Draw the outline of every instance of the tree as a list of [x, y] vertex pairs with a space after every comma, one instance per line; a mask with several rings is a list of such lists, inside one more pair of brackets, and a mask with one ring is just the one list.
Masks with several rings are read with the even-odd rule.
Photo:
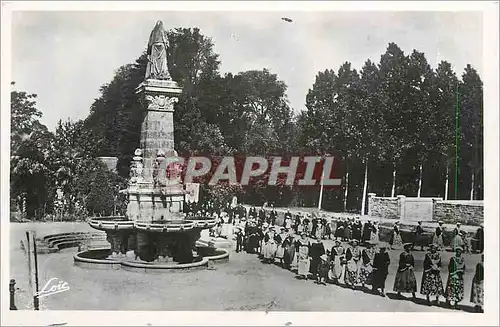
[[72, 122], [71, 120], [64, 121], [60, 120], [57, 125], [54, 137], [53, 147], [51, 155], [51, 170], [54, 171], [55, 185], [60, 192], [61, 200], [61, 205], [59, 213], [68, 217], [72, 215], [80, 215], [84, 212], [78, 212], [80, 207], [85, 209], [85, 198], [89, 192], [79, 193], [78, 184], [81, 179], [88, 178], [88, 165], [97, 160], [95, 155], [98, 148], [101, 144], [89, 130], [85, 129], [83, 121]]
[[473, 201], [476, 197], [482, 198], [483, 170], [483, 123], [482, 119], [483, 113], [483, 84], [477, 72], [471, 65], [467, 65], [463, 74], [458, 93], [459, 100], [460, 144], [460, 172], [463, 172], [460, 177], [461, 182], [466, 185], [470, 185], [470, 188], [465, 188], [459, 193], [462, 198], [468, 198]]
[[53, 194], [52, 173], [49, 168], [50, 160], [50, 151], [53, 141], [52, 134], [47, 130], [46, 126], [40, 123], [39, 118], [43, 115], [36, 107], [36, 94], [31, 94], [21, 91], [11, 91], [11, 147], [10, 170], [10, 196], [27, 217], [39, 219], [50, 209], [50, 201]]
[[242, 72], [233, 78], [225, 76], [234, 81], [235, 85], [233, 89], [238, 98], [236, 103], [239, 107], [236, 111], [241, 114], [240, 118], [236, 120], [236, 124], [244, 128], [244, 134], [243, 142], [237, 145], [237, 149], [248, 155], [253, 154], [261, 155], [265, 154], [282, 153], [290, 149], [287, 147], [289, 134], [289, 128], [292, 124], [293, 116], [286, 95], [286, 84], [278, 79], [277, 75], [270, 72], [267, 69]]
[[[24, 140], [28, 139], [33, 133], [48, 131], [45, 125], [41, 124], [39, 120], [42, 116], [42, 113], [36, 107], [36, 94], [29, 94], [23, 91], [17, 91], [13, 90], [11, 93], [11, 153], [16, 155], [16, 152]], [[15, 81], [10, 84], [15, 86]]]
[[421, 197], [423, 166], [429, 158], [430, 153], [430, 149], [432, 145], [430, 138], [431, 129], [432, 125], [430, 119], [433, 110], [432, 103], [432, 92], [434, 85], [434, 73], [426, 59], [424, 53], [414, 50], [409, 58], [408, 69], [408, 82], [410, 87], [408, 96], [410, 100], [409, 110], [410, 114], [406, 123], [407, 128], [408, 140], [410, 143], [412, 155], [408, 158], [411, 163], [410, 166], [414, 171], [414, 163], [418, 164], [419, 172], [417, 197]]
[[85, 209], [88, 214], [93, 215], [112, 215], [125, 210], [125, 199], [118, 194], [119, 190], [126, 188], [126, 179], [122, 178], [115, 173], [107, 169], [104, 163], [99, 160], [95, 159], [87, 159], [82, 163], [78, 177], [75, 181], [75, 194], [72, 198], [80, 203]]
[[430, 133], [430, 142], [433, 146], [429, 149], [440, 164], [445, 166], [445, 176], [444, 199], [448, 200], [449, 180], [449, 173], [453, 162], [455, 145], [455, 123], [456, 101], [456, 89], [458, 84], [458, 80], [452, 69], [451, 64], [445, 61], [441, 61], [436, 69], [435, 80], [432, 95], [434, 109], [431, 113], [430, 120], [431, 124]]
[[407, 82], [408, 66], [408, 58], [400, 48], [394, 43], [390, 43], [386, 51], [381, 57], [379, 68], [381, 79], [381, 114], [385, 124], [384, 138], [386, 142], [386, 159], [393, 167], [393, 180], [391, 193], [391, 197], [395, 197], [396, 185], [396, 174], [398, 165], [400, 165], [406, 152], [410, 148], [411, 141], [409, 140], [411, 133], [408, 133], [408, 126], [412, 119], [408, 95], [410, 86]]
[[355, 106], [354, 117], [352, 123], [354, 126], [356, 138], [353, 140], [352, 145], [353, 156], [364, 163], [364, 177], [361, 212], [365, 215], [365, 209], [368, 181], [368, 170], [369, 162], [376, 163], [384, 158], [386, 144], [384, 140], [385, 135], [383, 134], [386, 130], [386, 123], [383, 119], [381, 97], [381, 80], [379, 70], [375, 64], [368, 59], [364, 65], [361, 72], [360, 89], [357, 106]]

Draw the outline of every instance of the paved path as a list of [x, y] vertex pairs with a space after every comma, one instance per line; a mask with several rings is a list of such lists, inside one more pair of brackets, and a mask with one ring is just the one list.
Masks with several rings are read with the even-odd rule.
[[[41, 285], [54, 276], [65, 281], [71, 286], [69, 291], [46, 297], [41, 300], [41, 309], [64, 310], [210, 310], [221, 311], [225, 310], [278, 311], [349, 311], [408, 312], [425, 311], [434, 312], [451, 310], [439, 307], [422, 305], [423, 297], [417, 302], [385, 298], [333, 285], [317, 285], [312, 281], [297, 280], [292, 272], [283, 269], [278, 266], [262, 264], [255, 255], [231, 252], [229, 262], [214, 265], [216, 269], [184, 272], [146, 274], [121, 270], [91, 270], [74, 266], [73, 261], [74, 248], [59, 253], [41, 255], [39, 264]], [[24, 233], [26, 224], [11, 224], [11, 277], [16, 279], [20, 288], [17, 297], [19, 310], [29, 301], [27, 286], [26, 261], [23, 253], [19, 248], [19, 241]], [[72, 230], [88, 230], [87, 224], [74, 224], [63, 226], [40, 224], [36, 228], [42, 235], [44, 231], [57, 232]], [[465, 283], [465, 295], [468, 300], [474, 265], [479, 259], [479, 255], [468, 255]], [[387, 281], [387, 290], [391, 291], [398, 253], [391, 252], [391, 273]], [[415, 252], [417, 271], [417, 279], [420, 286], [423, 252]], [[443, 254], [446, 264], [450, 254]]]

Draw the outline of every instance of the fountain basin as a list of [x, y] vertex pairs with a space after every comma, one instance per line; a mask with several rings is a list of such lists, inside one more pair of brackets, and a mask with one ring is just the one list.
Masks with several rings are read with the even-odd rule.
[[192, 263], [161, 262], [153, 262], [139, 261], [126, 256], [110, 258], [111, 252], [111, 248], [106, 248], [92, 249], [79, 252], [74, 255], [74, 261], [75, 265], [83, 268], [116, 270], [121, 269], [132, 271], [147, 272], [167, 272], [193, 270], [200, 269], [204, 269], [209, 266], [209, 262], [218, 263], [229, 261], [229, 252], [224, 249], [209, 248], [201, 246], [197, 248], [200, 255], [194, 258]]
[[180, 232], [190, 230], [194, 228], [208, 229], [213, 227], [217, 224], [214, 218], [202, 217], [185, 220], [166, 220], [144, 221], [139, 220], [135, 221], [129, 220], [122, 216], [123, 217], [94, 217], [89, 220], [89, 225], [95, 229], [104, 231], [127, 230], [131, 230], [135, 229], [154, 232]]

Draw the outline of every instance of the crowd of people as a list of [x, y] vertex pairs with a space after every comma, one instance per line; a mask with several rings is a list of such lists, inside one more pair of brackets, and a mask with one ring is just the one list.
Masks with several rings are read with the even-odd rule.
[[[299, 279], [311, 279], [322, 285], [342, 283], [353, 290], [358, 284], [363, 289], [385, 297], [386, 282], [391, 262], [387, 249], [401, 250], [394, 283], [392, 290], [401, 298], [403, 293], [410, 293], [414, 299], [418, 290], [415, 274], [415, 261], [412, 251], [416, 247], [423, 251], [426, 247], [420, 291], [426, 298], [428, 305], [438, 304], [440, 297], [444, 298], [448, 306], [456, 308], [464, 298], [464, 280], [465, 264], [463, 253], [473, 250], [482, 253], [484, 249], [484, 235], [481, 225], [471, 243], [459, 223], [454, 229], [450, 247], [454, 253], [448, 264], [448, 276], [445, 285], [441, 275], [442, 264], [441, 254], [444, 249], [443, 235], [444, 231], [443, 222], [439, 222], [429, 243], [424, 236], [425, 232], [420, 221], [414, 228], [411, 240], [404, 242], [399, 224], [395, 222], [389, 244], [379, 241], [379, 227], [377, 221], [368, 221], [364, 223], [358, 218], [349, 218], [330, 220], [310, 214], [293, 216], [288, 209], [283, 218], [278, 220], [278, 213], [272, 206], [266, 210], [253, 207], [248, 210], [241, 206], [213, 209], [209, 203], [200, 206], [199, 211], [209, 212], [219, 222], [211, 232], [212, 236], [234, 237], [236, 244], [236, 251], [256, 254], [261, 258], [263, 263], [275, 263], [288, 270], [295, 272]], [[475, 306], [475, 311], [483, 312], [483, 254], [481, 261], [477, 263], [472, 284], [470, 300]], [[331, 239], [335, 242], [331, 249], [326, 249], [323, 240]]]

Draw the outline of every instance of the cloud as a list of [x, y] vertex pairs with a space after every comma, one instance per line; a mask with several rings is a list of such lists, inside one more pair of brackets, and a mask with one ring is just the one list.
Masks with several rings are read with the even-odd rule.
[[[163, 20], [166, 29], [178, 27], [199, 27], [203, 34], [212, 38], [222, 63], [220, 71], [237, 73], [244, 70], [268, 68], [288, 85], [288, 96], [292, 107], [298, 110], [304, 109], [305, 97], [318, 72], [327, 69], [337, 70], [343, 62], [348, 61], [359, 70], [367, 58], [377, 63], [389, 42], [396, 42], [407, 54], [414, 49], [424, 52], [433, 68], [442, 59], [450, 62], [459, 75], [468, 62], [482, 72], [482, 17], [480, 12], [251, 12], [31, 12], [13, 12], [12, 45], [12, 76], [17, 88], [38, 94], [38, 104], [44, 115], [42, 121], [52, 129], [58, 120], [69, 118], [76, 119], [85, 118], [94, 99], [99, 96], [99, 87], [111, 80], [115, 71], [122, 65], [133, 62], [144, 49], [151, 30], [157, 20]], [[280, 17], [290, 17], [293, 23], [283, 22]]]

